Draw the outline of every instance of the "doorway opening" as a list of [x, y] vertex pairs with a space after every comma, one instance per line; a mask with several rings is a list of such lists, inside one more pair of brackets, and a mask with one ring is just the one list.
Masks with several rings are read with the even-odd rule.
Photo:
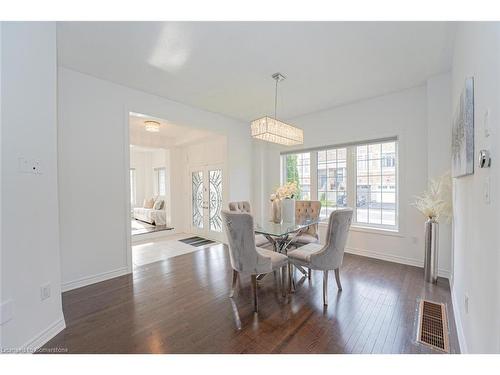
[[177, 124], [145, 114], [129, 113], [130, 162], [129, 167], [130, 211], [130, 227], [132, 262], [134, 267], [202, 249], [223, 240], [221, 210], [227, 202], [226, 157], [226, 137], [216, 133]]

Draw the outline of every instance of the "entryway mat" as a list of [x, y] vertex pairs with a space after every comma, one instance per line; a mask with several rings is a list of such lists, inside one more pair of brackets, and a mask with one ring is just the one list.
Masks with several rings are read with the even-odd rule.
[[214, 241], [197, 236], [193, 236], [193, 237], [186, 238], [184, 239], [180, 239], [179, 241], [195, 247], [198, 247], [203, 246], [209, 244], [215, 243], [215, 241]]

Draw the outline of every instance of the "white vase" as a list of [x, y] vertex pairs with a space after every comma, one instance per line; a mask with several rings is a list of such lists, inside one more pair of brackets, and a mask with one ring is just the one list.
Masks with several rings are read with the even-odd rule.
[[295, 221], [295, 199], [287, 198], [286, 198], [281, 201], [282, 206], [281, 213], [282, 221], [288, 223], [294, 223]]

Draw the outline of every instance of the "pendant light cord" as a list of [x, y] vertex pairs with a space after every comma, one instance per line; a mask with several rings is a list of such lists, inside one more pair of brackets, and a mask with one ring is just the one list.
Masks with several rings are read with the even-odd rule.
[[278, 90], [278, 86], [279, 78], [276, 78], [275, 93], [275, 99], [274, 114], [274, 118], [276, 121], [277, 117], [277, 100]]

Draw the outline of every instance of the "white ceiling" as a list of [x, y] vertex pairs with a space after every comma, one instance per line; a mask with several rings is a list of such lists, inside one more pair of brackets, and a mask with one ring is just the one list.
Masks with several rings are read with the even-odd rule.
[[449, 70], [454, 36], [454, 24], [445, 22], [60, 22], [58, 26], [58, 43], [59, 65], [187, 104], [247, 121], [273, 112], [274, 100], [274, 82], [270, 76], [279, 70], [288, 78], [280, 84], [280, 101], [277, 117], [288, 118], [341, 104], [379, 95], [422, 84], [429, 77]]
[[[211, 137], [215, 137], [214, 133], [210, 132], [173, 124], [161, 119], [151, 117], [146, 115], [135, 113], [131, 113], [129, 117], [130, 144], [150, 148], [167, 148], [189, 144]], [[144, 123], [147, 120], [154, 120], [160, 122], [160, 131], [152, 133], [145, 130]]]

